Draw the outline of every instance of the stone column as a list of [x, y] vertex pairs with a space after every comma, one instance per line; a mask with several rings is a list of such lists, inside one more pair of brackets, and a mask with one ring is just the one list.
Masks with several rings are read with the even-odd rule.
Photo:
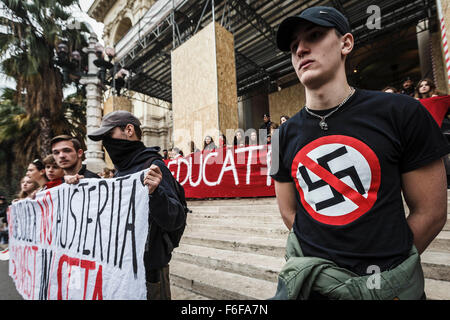
[[[96, 59], [95, 52], [95, 45], [98, 40], [95, 34], [92, 32], [89, 38], [88, 57], [89, 64], [88, 67], [88, 75], [83, 77], [80, 81], [86, 88], [86, 97], [87, 101], [86, 110], [86, 123], [87, 135], [100, 127], [102, 117], [101, 98], [101, 93], [98, 85], [100, 81], [97, 77], [97, 72], [98, 68], [92, 63]], [[86, 158], [85, 163], [88, 169], [94, 172], [102, 171], [105, 166], [104, 157], [104, 153], [102, 149], [102, 141], [96, 142], [86, 137], [86, 141], [87, 149], [85, 153]]]

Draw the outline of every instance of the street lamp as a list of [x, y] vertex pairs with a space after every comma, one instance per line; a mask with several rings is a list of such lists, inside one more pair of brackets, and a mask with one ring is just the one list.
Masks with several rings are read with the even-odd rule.
[[73, 82], [77, 84], [81, 78], [82, 74], [82, 58], [80, 52], [74, 50], [69, 56], [69, 47], [64, 43], [60, 43], [57, 47], [57, 58], [54, 63], [62, 69], [63, 83], [64, 85]]
[[[115, 52], [114, 48], [110, 47], [104, 48], [99, 42], [95, 46], [95, 54], [97, 58], [93, 62], [99, 69], [97, 76], [100, 80], [100, 86], [103, 90], [107, 90], [106, 86], [110, 86], [115, 89], [116, 94], [120, 97], [120, 90], [124, 87], [129, 76], [129, 72], [127, 70], [123, 69], [116, 73], [117, 66], [113, 60], [115, 56]], [[106, 61], [105, 54], [108, 58]]]
[[117, 95], [120, 96], [121, 89], [125, 86], [125, 84], [128, 79], [130, 74], [128, 70], [124, 69], [121, 69], [115, 76], [115, 85], [114, 85]]
[[[97, 77], [101, 80], [100, 85], [100, 86], [103, 90], [107, 90], [106, 85], [110, 85], [110, 83], [107, 79], [107, 72], [115, 66], [110, 62], [114, 56], [114, 51], [111, 51], [112, 48], [108, 48], [105, 50], [103, 46], [99, 43], [98, 42], [95, 46], [95, 54], [97, 58], [97, 59], [92, 62], [99, 68], [97, 75]], [[105, 52], [109, 58], [109, 61], [105, 60]]]

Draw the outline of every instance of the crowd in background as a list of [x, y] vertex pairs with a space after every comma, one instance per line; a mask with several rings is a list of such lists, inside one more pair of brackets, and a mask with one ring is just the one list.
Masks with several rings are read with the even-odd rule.
[[431, 79], [427, 78], [422, 78], [414, 88], [414, 83], [411, 78], [408, 77], [403, 81], [401, 89], [398, 89], [392, 86], [385, 87], [382, 91], [392, 93], [399, 93], [408, 95], [417, 99], [423, 99], [443, 95], [437, 89], [434, 83]]
[[[196, 144], [192, 141], [189, 142], [190, 153], [193, 153], [208, 150], [212, 150], [229, 146], [233, 146], [237, 148], [242, 147], [256, 145], [264, 145], [271, 144], [271, 138], [275, 130], [279, 128], [279, 124], [272, 122], [269, 114], [265, 113], [263, 116], [263, 123], [261, 124], [259, 132], [254, 129], [250, 129], [245, 132], [241, 129], [236, 130], [231, 144], [227, 142], [227, 137], [223, 134], [219, 134], [218, 143], [216, 144], [210, 135], [205, 136], [201, 150], [194, 145]], [[163, 156], [164, 160], [175, 159], [179, 157], [184, 157], [183, 151], [176, 147], [166, 150], [168, 149], [163, 149]], [[280, 125], [287, 121], [290, 117], [286, 115], [282, 115], [280, 118]]]

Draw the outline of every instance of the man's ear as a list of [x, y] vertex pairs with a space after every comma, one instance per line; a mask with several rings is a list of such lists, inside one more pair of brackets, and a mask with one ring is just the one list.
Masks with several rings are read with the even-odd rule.
[[341, 51], [342, 55], [346, 56], [350, 54], [352, 52], [354, 45], [354, 38], [352, 34], [350, 33], [348, 33], [341, 37]]
[[80, 148], [77, 152], [78, 158], [81, 158], [82, 159], [84, 151]]
[[128, 139], [133, 140], [139, 140], [139, 138], [137, 136], [135, 128], [133, 124], [127, 124], [127, 126], [125, 128], [124, 132]]

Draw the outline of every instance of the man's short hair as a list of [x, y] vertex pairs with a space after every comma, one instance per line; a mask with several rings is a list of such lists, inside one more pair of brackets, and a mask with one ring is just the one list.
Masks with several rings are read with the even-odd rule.
[[55, 136], [51, 141], [51, 147], [58, 142], [63, 141], [71, 141], [76, 152], [77, 151], [83, 148], [82, 147], [81, 144], [79, 140], [69, 135], [58, 135], [60, 136]]
[[[139, 140], [141, 140], [142, 136], [142, 131], [140, 127], [136, 124], [130, 124], [133, 125], [136, 135]], [[126, 127], [129, 124], [125, 125], [118, 126], [122, 132], [123, 131], [124, 131]], [[112, 130], [111, 128], [110, 132]]]
[[46, 166], [47, 165], [56, 165], [56, 162], [53, 156], [53, 155], [49, 154], [51, 155], [46, 156], [43, 160], [43, 164]]

